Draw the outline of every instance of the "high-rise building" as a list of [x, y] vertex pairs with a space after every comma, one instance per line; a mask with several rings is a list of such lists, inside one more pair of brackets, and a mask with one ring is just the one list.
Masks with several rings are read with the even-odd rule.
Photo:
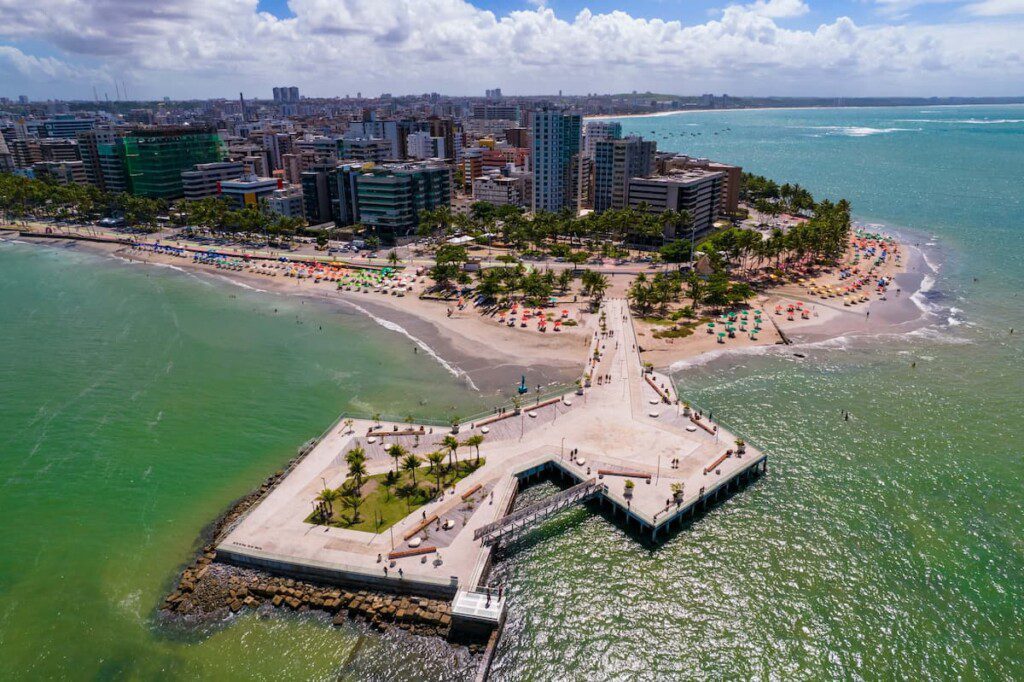
[[507, 176], [493, 171], [473, 181], [473, 201], [482, 201], [498, 206], [504, 205], [527, 206], [527, 200], [529, 196], [528, 187], [530, 176], [524, 173], [512, 173]]
[[49, 119], [44, 120], [42, 124], [42, 132], [46, 137], [57, 138], [74, 138], [77, 133], [92, 130], [96, 125], [96, 119], [92, 118], [77, 118], [73, 115], [68, 114], [64, 115], [59, 115]]
[[283, 87], [274, 87], [272, 91], [273, 93], [273, 101], [277, 103], [298, 103], [300, 99], [299, 92], [299, 88], [294, 86], [285, 86]]
[[39, 141], [40, 150], [43, 161], [53, 161], [57, 162], [66, 161], [77, 161], [81, 160], [78, 145], [76, 141], [71, 139], [43, 139]]
[[335, 180], [337, 169], [333, 164], [317, 163], [301, 173], [301, 183], [305, 218], [310, 225], [318, 225], [334, 220], [334, 213], [332, 205], [332, 195], [337, 191], [330, 186]]
[[283, 183], [280, 179], [252, 176], [245, 176], [232, 180], [221, 181], [219, 189], [220, 196], [227, 200], [236, 210], [250, 206], [259, 207], [260, 201], [268, 198], [278, 190], [283, 188]]
[[13, 141], [10, 146], [10, 150], [12, 154], [15, 167], [20, 169], [29, 168], [34, 164], [43, 160], [41, 148], [38, 140], [27, 138], [18, 138]]
[[581, 116], [550, 108], [541, 108], [533, 113], [532, 137], [533, 191], [533, 210], [558, 211], [566, 207], [571, 207], [574, 190], [574, 181], [572, 177], [572, 157], [580, 152]]
[[34, 176], [38, 179], [46, 178], [59, 185], [78, 184], [84, 184], [88, 182], [83, 161], [43, 161], [33, 164], [32, 169]]
[[245, 174], [244, 163], [240, 161], [226, 161], [201, 164], [197, 164], [190, 170], [182, 171], [180, 175], [183, 189], [183, 195], [186, 200], [196, 200], [216, 196], [220, 193], [220, 186], [223, 182], [240, 178]]
[[413, 235], [419, 223], [419, 212], [451, 204], [451, 168], [445, 165], [425, 163], [421, 164], [399, 164], [375, 167], [358, 175], [356, 181], [359, 221], [371, 229], [384, 243], [393, 243]]
[[124, 137], [121, 142], [129, 187], [132, 193], [153, 198], [175, 199], [184, 196], [181, 172], [199, 164], [218, 162], [223, 159], [222, 145], [217, 134], [212, 128], [190, 127], [185, 126], [135, 130]]
[[705, 158], [695, 158], [680, 154], [659, 154], [656, 160], [657, 172], [664, 174], [680, 169], [704, 169], [712, 171], [725, 173], [719, 209], [721, 213], [732, 215], [738, 211], [739, 195], [742, 178], [742, 167], [723, 163], [715, 162]]
[[109, 129], [94, 129], [77, 133], [76, 138], [80, 155], [84, 165], [88, 182], [102, 190], [106, 191], [103, 176], [99, 151], [99, 144], [113, 145], [117, 137], [116, 133]]
[[1, 134], [0, 137], [0, 172], [6, 173], [11, 172], [15, 169], [13, 155], [10, 151], [5, 139]]
[[505, 120], [517, 122], [520, 120], [520, 111], [518, 105], [509, 104], [482, 103], [473, 105], [472, 110], [472, 116], [474, 119], [493, 120]]
[[530, 148], [530, 140], [529, 129], [522, 127], [506, 128], [503, 135], [510, 146], [522, 148]]
[[622, 136], [622, 127], [620, 122], [614, 121], [588, 121], [584, 127], [584, 150], [587, 156], [591, 158], [595, 158], [595, 146], [598, 141], [620, 139]]
[[282, 154], [282, 165], [284, 173], [284, 178], [286, 183], [296, 185], [301, 184], [302, 158], [301, 154]]
[[302, 191], [300, 186], [291, 185], [274, 191], [270, 196], [265, 198], [267, 212], [274, 214], [291, 218], [302, 218], [304, 208]]
[[656, 141], [646, 141], [639, 137], [631, 137], [623, 139], [598, 140], [594, 147], [594, 179], [593, 206], [596, 213], [611, 209], [622, 209], [629, 205], [628, 193], [631, 179], [638, 177], [647, 177], [653, 174], [655, 167]]
[[[648, 178], [632, 178], [629, 185], [628, 198], [630, 208], [645, 207], [648, 212], [661, 213], [666, 210], [687, 211], [693, 220], [691, 235], [698, 238], [710, 232], [719, 214], [720, 195], [725, 173], [698, 169], [694, 169]], [[691, 234], [676, 234], [673, 227], [667, 226], [664, 233], [665, 239], [688, 238]]]

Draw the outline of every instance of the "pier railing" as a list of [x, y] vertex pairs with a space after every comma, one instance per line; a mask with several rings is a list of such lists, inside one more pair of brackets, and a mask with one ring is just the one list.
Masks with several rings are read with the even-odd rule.
[[[451, 427], [452, 419], [457, 417], [460, 425], [468, 425], [485, 418], [495, 415], [499, 409], [503, 408], [510, 411], [514, 409], [513, 399], [498, 403], [491, 409], [479, 411], [469, 415], [454, 413], [447, 419], [432, 417], [423, 417], [409, 414], [401, 415], [370, 412], [345, 411], [340, 414], [339, 421], [348, 418], [369, 421], [378, 420], [382, 422], [400, 424], [405, 423], [430, 426]], [[528, 410], [534, 405], [545, 400], [574, 392], [576, 388], [572, 386], [558, 385], [546, 389], [538, 393], [533, 391], [520, 397], [520, 405], [523, 410]]]

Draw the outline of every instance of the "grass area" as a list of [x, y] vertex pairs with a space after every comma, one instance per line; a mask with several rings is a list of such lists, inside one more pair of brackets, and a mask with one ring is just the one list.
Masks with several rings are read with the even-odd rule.
[[[415, 487], [410, 472], [402, 471], [397, 485], [389, 489], [384, 484], [386, 473], [366, 477], [360, 489], [362, 501], [358, 508], [358, 517], [353, 520], [353, 509], [341, 497], [333, 503], [333, 512], [326, 525], [343, 528], [374, 533], [384, 531], [433, 499], [436, 493], [437, 477], [428, 464], [416, 470]], [[467, 476], [487, 461], [481, 458], [478, 465], [475, 458], [471, 457], [459, 462], [452, 470], [445, 464], [440, 467], [442, 484], [449, 487]], [[324, 525], [326, 521], [315, 511], [306, 518], [307, 523]]]
[[685, 338], [693, 334], [698, 327], [712, 320], [709, 318], [705, 317], [698, 320], [678, 324], [674, 329], [660, 330], [653, 332], [652, 336], [657, 339], [668, 338]]

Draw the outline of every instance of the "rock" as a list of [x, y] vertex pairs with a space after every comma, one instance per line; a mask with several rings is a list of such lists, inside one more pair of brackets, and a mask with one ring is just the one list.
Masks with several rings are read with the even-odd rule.
[[230, 602], [229, 606], [232, 613], [235, 613], [241, 609], [244, 604], [240, 601], [236, 599]]
[[280, 607], [283, 602], [284, 598], [282, 595], [279, 594], [274, 596], [271, 603], [275, 607]]
[[332, 624], [335, 626], [340, 626], [346, 622], [347, 618], [344, 613], [339, 613], [333, 617]]

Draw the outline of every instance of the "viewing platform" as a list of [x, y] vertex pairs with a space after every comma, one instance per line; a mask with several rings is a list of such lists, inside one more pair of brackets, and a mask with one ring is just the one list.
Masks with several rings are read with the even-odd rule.
[[[348, 476], [345, 454], [357, 445], [365, 450], [367, 475], [383, 474], [396, 466], [386, 450], [395, 442], [422, 459], [443, 448], [442, 440], [451, 433], [450, 428], [339, 419], [266, 497], [225, 531], [217, 546], [218, 559], [316, 581], [453, 599], [464, 618], [498, 622], [504, 604], [487, 584], [493, 546], [523, 534], [546, 518], [574, 504], [596, 503], [611, 509], [611, 516], [644, 541], [660, 542], [702, 510], [766, 471], [767, 457], [717, 425], [683, 408], [668, 377], [643, 370], [626, 301], [611, 299], [602, 304], [603, 331], [595, 334], [585, 368], [591, 385], [578, 393], [536, 403], [483, 423], [460, 423], [456, 439], [484, 435], [478, 454], [485, 463], [432, 500], [380, 533], [309, 523], [316, 497], [326, 487], [339, 488]], [[564, 480], [568, 489], [510, 514], [519, 487], [544, 476]], [[491, 589], [491, 605], [480, 611], [479, 597]], [[463, 445], [461, 459], [477, 456]]]

